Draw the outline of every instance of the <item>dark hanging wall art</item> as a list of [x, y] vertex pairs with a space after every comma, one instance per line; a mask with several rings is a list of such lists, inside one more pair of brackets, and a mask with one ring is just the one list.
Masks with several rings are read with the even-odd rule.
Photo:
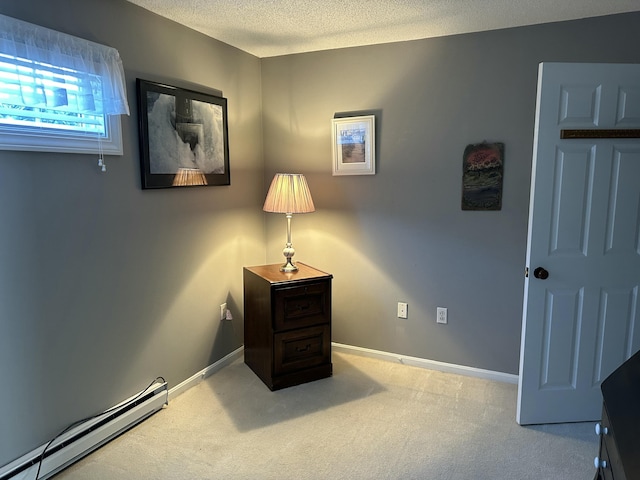
[[462, 210], [501, 210], [502, 203], [504, 148], [504, 143], [488, 143], [484, 142], [479, 144], [471, 144], [466, 147], [463, 156]]

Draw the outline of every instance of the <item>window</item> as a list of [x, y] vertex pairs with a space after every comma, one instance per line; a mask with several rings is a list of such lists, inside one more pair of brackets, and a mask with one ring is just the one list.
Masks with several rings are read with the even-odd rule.
[[0, 15], [0, 149], [54, 151], [60, 152], [122, 154], [122, 140], [119, 114], [128, 114], [123, 68], [117, 50], [75, 37]]

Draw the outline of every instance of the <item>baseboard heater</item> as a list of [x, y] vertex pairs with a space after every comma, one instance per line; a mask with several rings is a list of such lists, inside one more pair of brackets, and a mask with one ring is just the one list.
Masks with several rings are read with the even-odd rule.
[[[43, 445], [0, 469], [0, 480], [34, 480], [40, 466], [38, 480], [49, 478], [150, 416], [159, 410], [167, 403], [168, 391], [166, 382], [158, 382], [148, 388], [144, 393], [125, 401], [108, 411], [89, 420], [61, 435], [48, 445]], [[46, 449], [44, 458], [41, 454]]]

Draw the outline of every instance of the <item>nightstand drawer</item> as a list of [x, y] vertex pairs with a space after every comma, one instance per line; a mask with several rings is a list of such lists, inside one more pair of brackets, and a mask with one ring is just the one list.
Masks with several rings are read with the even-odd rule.
[[601, 424], [602, 428], [608, 432], [602, 435], [601, 440], [602, 449], [600, 453], [602, 460], [606, 461], [607, 466], [602, 468], [603, 479], [606, 480], [625, 480], [624, 469], [622, 465], [615, 439], [613, 428], [609, 419], [607, 409], [603, 408]]
[[319, 326], [302, 329], [276, 334], [274, 340], [274, 374], [280, 374], [290, 372], [319, 365], [330, 362], [330, 328], [328, 324]]
[[330, 310], [331, 306], [330, 291], [330, 285], [329, 281], [325, 281], [285, 288], [278, 288], [275, 292], [274, 330], [279, 331], [321, 324], [330, 322]]
[[[601, 446], [599, 459], [602, 465], [598, 468], [597, 477], [600, 480], [617, 480], [619, 476], [615, 476], [612, 467], [608, 452], [604, 443]], [[624, 480], [624, 474], [620, 474], [620, 479]]]

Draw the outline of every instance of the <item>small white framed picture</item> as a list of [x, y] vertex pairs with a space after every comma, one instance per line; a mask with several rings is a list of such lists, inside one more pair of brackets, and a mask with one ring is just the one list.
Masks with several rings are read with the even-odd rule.
[[375, 115], [353, 117], [337, 118], [332, 119], [332, 142], [333, 164], [333, 175], [375, 175]]

